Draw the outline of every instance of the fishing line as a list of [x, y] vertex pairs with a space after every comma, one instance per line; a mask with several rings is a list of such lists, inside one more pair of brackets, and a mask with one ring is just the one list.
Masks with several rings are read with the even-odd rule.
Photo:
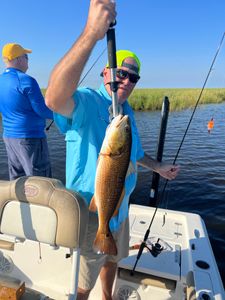
[[[215, 62], [220, 50], [222, 46], [225, 35], [225, 31], [223, 34], [217, 50], [215, 54], [210, 67], [207, 75], [197, 100], [193, 111], [186, 129], [179, 147], [174, 159], [173, 164], [174, 165], [176, 161], [184, 141], [193, 118], [195, 112], [197, 108], [198, 104], [200, 100], [206, 84]], [[134, 275], [134, 272], [137, 264], [142, 254], [143, 250], [147, 246], [146, 242], [150, 233], [150, 230], [157, 211], [160, 203], [161, 197], [158, 197], [157, 201], [156, 202], [156, 207], [154, 211], [153, 215], [148, 228], [146, 232], [143, 240], [140, 246], [136, 259], [133, 269], [131, 271], [131, 275]], [[167, 179], [164, 186], [162, 193], [162, 197], [164, 193], [168, 182], [168, 179]]]
[[[107, 48], [105, 47], [104, 49], [96, 59], [94, 62], [85, 74], [78, 84], [78, 88], [79, 87], [81, 83], [82, 83], [89, 73], [91, 71], [98, 61], [102, 56], [106, 50]], [[54, 122], [54, 120], [52, 120], [50, 124], [47, 126], [45, 130], [48, 131]]]
[[105, 52], [107, 48], [105, 48], [100, 54], [94, 62], [90, 68], [84, 76], [80, 81], [78, 84], [78, 88], [79, 87], [81, 83], [82, 83], [89, 73], [93, 68], [104, 53]]

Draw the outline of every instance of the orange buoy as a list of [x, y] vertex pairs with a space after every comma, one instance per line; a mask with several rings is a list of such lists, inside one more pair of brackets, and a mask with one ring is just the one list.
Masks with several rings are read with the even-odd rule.
[[211, 120], [208, 122], [207, 127], [208, 129], [208, 133], [210, 133], [214, 126], [214, 120], [212, 117]]

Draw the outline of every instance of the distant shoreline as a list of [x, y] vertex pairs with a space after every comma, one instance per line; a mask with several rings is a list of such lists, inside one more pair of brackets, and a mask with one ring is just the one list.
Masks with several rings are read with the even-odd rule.
[[[184, 109], [193, 108], [198, 100], [201, 90], [201, 88], [149, 88], [147, 89], [135, 89], [131, 95], [128, 100], [132, 108], [136, 111], [152, 111], [161, 110], [163, 100], [166, 95], [169, 98], [170, 104], [170, 111], [179, 111]], [[225, 102], [225, 88], [206, 88], [203, 92], [200, 100], [199, 105], [204, 104], [217, 104]], [[46, 89], [42, 89], [42, 93], [45, 94]]]

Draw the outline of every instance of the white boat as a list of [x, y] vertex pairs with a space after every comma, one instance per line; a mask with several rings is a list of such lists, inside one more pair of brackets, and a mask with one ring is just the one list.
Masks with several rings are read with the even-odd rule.
[[[67, 190], [59, 180], [40, 177], [22, 177], [14, 181], [0, 181], [0, 207], [1, 211], [0, 226], [0, 299], [45, 300], [68, 300], [76, 299], [77, 282], [79, 270], [79, 261], [80, 249], [84, 235], [88, 218], [88, 210], [82, 197], [77, 193]], [[114, 300], [152, 299], [157, 300], [173, 299], [186, 300], [221, 300], [225, 299], [224, 289], [203, 220], [196, 214], [159, 209], [152, 224], [149, 237], [145, 242], [149, 249], [145, 248], [138, 261], [133, 275], [131, 275], [141, 243], [152, 218], [155, 208], [131, 205], [129, 214], [131, 231], [130, 242], [131, 249], [128, 257], [120, 262], [114, 286]], [[101, 295], [100, 283], [99, 280], [90, 295], [89, 300], [100, 299]], [[158, 253], [153, 252], [154, 256], [149, 251], [156, 250], [154, 246], [158, 246]]]

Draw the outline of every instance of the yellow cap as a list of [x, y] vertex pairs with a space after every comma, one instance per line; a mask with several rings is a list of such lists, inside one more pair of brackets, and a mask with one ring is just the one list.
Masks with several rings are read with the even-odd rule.
[[[126, 58], [130, 57], [134, 59], [136, 62], [138, 66], [138, 72], [136, 73], [140, 74], [140, 69], [141, 65], [140, 61], [134, 52], [127, 50], [119, 50], [116, 52], [117, 66], [123, 66], [123, 62]], [[108, 66], [108, 62], [106, 66], [107, 68]]]
[[3, 58], [7, 58], [8, 60], [12, 60], [27, 53], [32, 53], [32, 50], [23, 48], [21, 45], [14, 43], [9, 43], [5, 45], [2, 50], [2, 56]]

